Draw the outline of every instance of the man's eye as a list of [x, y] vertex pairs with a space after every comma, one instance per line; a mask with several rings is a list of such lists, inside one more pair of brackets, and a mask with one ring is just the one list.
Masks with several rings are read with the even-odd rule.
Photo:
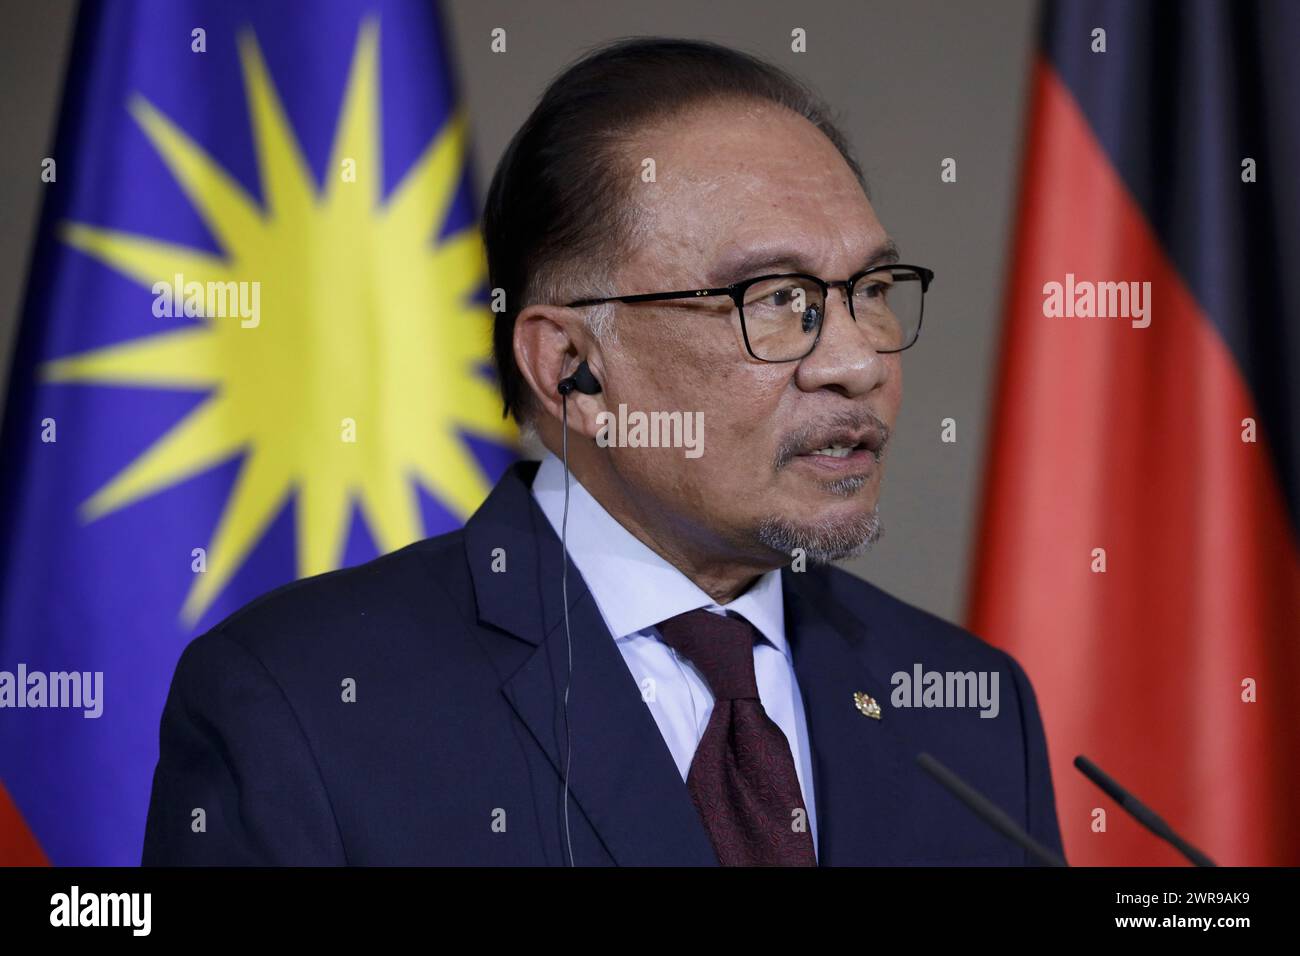
[[769, 313], [774, 317], [781, 315], [800, 315], [815, 303], [816, 294], [797, 282], [783, 282], [771, 285], [761, 284], [751, 288], [745, 299], [745, 306], [757, 312]]
[[874, 279], [861, 282], [857, 286], [855, 291], [858, 296], [869, 299], [884, 298], [892, 285], [891, 281]]

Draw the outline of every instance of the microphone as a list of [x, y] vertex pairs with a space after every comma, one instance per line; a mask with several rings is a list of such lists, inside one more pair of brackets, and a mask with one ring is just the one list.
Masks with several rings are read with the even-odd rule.
[[992, 828], [1018, 845], [1044, 866], [1063, 867], [1068, 865], [1064, 859], [1038, 842], [1021, 828], [1012, 818], [933, 757], [927, 753], [919, 753], [916, 758], [917, 763], [938, 782], [947, 789]]
[[1213, 867], [1218, 865], [1204, 853], [1184, 840], [1159, 816], [1083, 755], [1077, 755], [1073, 765], [1135, 819], [1154, 834], [1169, 843], [1196, 866]]

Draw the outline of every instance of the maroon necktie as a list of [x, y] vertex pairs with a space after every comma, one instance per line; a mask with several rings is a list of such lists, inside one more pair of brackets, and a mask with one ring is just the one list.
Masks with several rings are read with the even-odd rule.
[[672, 617], [657, 625], [663, 641], [691, 661], [707, 682], [715, 698], [713, 711], [689, 769], [687, 786], [722, 866], [784, 865], [813, 866], [817, 865], [808, 819], [789, 743], [780, 728], [766, 715], [759, 698], [752, 650], [757, 632], [749, 622], [738, 615], [724, 616], [700, 609]]

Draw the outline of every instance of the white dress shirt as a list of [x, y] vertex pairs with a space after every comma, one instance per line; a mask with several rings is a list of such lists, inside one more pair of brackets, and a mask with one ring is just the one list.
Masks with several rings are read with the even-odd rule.
[[[809, 820], [813, 843], [817, 845], [816, 815], [810, 750], [803, 705], [785, 632], [782, 586], [779, 570], [765, 573], [741, 596], [724, 606], [717, 605], [710, 596], [621, 525], [571, 474], [567, 538], [569, 556], [578, 569], [644, 698], [684, 780], [712, 713], [714, 699], [706, 682], [692, 664], [660, 639], [656, 623], [700, 607], [721, 614], [729, 610], [745, 617], [764, 638], [754, 645], [755, 672], [761, 705], [789, 741]], [[532, 487], [533, 495], [559, 537], [564, 505], [564, 478], [562, 462], [549, 453], [540, 465]]]

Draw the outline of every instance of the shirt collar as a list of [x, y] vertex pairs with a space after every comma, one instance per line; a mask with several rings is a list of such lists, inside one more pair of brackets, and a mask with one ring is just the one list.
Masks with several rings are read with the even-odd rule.
[[[581, 574], [615, 640], [623, 640], [666, 619], [698, 608], [730, 610], [745, 617], [767, 641], [789, 658], [784, 625], [784, 608], [780, 570], [764, 573], [744, 594], [722, 607], [681, 572], [627, 530], [570, 474], [567, 544], [570, 558]], [[564, 506], [564, 466], [554, 454], [546, 454], [532, 484], [532, 494], [559, 537]]]

